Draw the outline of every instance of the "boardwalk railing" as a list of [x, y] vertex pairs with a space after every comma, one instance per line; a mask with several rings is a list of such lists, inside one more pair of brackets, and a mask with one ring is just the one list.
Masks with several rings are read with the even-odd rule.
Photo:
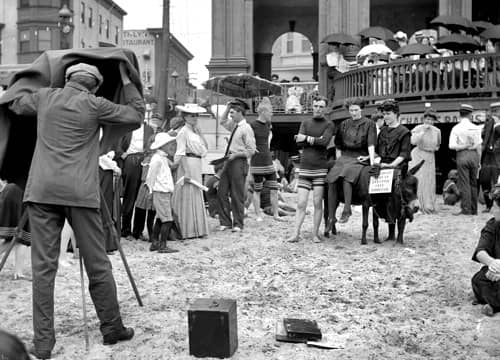
[[427, 97], [440, 98], [452, 97], [457, 95], [470, 96], [478, 95], [482, 93], [491, 93], [500, 92], [500, 54], [471, 54], [410, 61], [402, 60], [392, 62], [388, 64], [359, 68], [339, 75], [333, 80], [334, 94], [333, 108], [343, 105], [345, 101], [351, 98], [360, 97], [366, 100], [380, 100], [390, 98], [413, 100], [417, 98], [426, 99]]

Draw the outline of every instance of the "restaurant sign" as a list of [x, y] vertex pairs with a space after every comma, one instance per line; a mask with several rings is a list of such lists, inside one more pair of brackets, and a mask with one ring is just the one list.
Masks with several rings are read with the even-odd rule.
[[[423, 113], [406, 113], [400, 115], [399, 119], [400, 119], [401, 124], [423, 124]], [[437, 123], [455, 123], [459, 122], [460, 116], [458, 111], [453, 111], [449, 112], [437, 112], [438, 118]], [[486, 112], [483, 110], [473, 111], [473, 123], [484, 123], [486, 115]]]

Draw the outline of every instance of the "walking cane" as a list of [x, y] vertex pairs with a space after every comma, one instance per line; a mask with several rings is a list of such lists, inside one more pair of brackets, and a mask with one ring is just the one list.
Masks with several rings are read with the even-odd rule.
[[104, 226], [110, 226], [111, 235], [114, 240], [121, 257], [123, 263], [130, 282], [135, 295], [138, 302], [139, 306], [143, 307], [143, 303], [137, 288], [129, 267], [122, 247], [120, 243], [118, 235], [115, 227], [108, 207], [103, 195], [103, 193], [101, 190], [101, 208], [103, 212], [103, 215], [105, 222]]
[[[79, 252], [79, 257], [80, 277], [81, 283], [82, 303], [84, 326], [85, 347], [87, 352], [89, 351], [89, 343], [88, 324], [86, 308], [85, 293], [84, 279], [83, 270], [83, 264], [81, 252]], [[76, 245], [74, 240], [72, 238], [72, 243], [74, 251], [76, 251]]]
[[21, 218], [16, 228], [15, 229], [15, 234], [10, 243], [0, 263], [0, 271], [2, 270], [12, 250], [18, 241], [18, 239], [22, 239], [22, 230], [25, 226], [28, 220], [28, 214], [26, 209], [25, 209], [22, 214]]

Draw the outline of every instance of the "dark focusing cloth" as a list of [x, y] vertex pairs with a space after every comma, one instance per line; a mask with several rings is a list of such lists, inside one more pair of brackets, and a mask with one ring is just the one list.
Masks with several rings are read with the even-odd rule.
[[[16, 228], [20, 221], [24, 207], [23, 206], [23, 190], [15, 184], [11, 183], [6, 185], [0, 193], [0, 237], [9, 240], [16, 235]], [[27, 224], [21, 231], [21, 239], [25, 245], [29, 245], [31, 240], [31, 236], [29, 232], [29, 228]]]
[[381, 158], [382, 163], [390, 163], [400, 156], [405, 160], [398, 166], [402, 171], [403, 177], [406, 173], [408, 168], [408, 163], [411, 159], [410, 151], [411, 149], [410, 132], [404, 125], [399, 125], [393, 128], [388, 126], [382, 127], [378, 136], [378, 140], [376, 148], [376, 152]]
[[[490, 304], [497, 313], [500, 309], [500, 281], [493, 282], [486, 278], [486, 273], [488, 270], [488, 266], [483, 266], [480, 271], [475, 274], [472, 279], [472, 287], [475, 295], [479, 302]], [[500, 258], [500, 223], [495, 220], [495, 218], [491, 218], [486, 224], [482, 230], [478, 243], [472, 257], [472, 260], [478, 262], [477, 255], [480, 251], [485, 251], [492, 257], [496, 259]]]
[[375, 146], [377, 142], [376, 123], [364, 117], [358, 120], [348, 119], [343, 121], [338, 128], [335, 137], [335, 141], [336, 147], [342, 151], [342, 155], [335, 163], [333, 167], [329, 172], [327, 176], [327, 182], [332, 183], [336, 181], [339, 177], [343, 178], [350, 183], [356, 183], [363, 167], [356, 159], [360, 156], [368, 156], [368, 146]]
[[[142, 92], [142, 87], [138, 67], [138, 60], [131, 50], [111, 47], [103, 48], [59, 50], [46, 51], [31, 64], [29, 68], [18, 72], [11, 79], [9, 87], [0, 99], [0, 143], [0, 178], [16, 183], [23, 188], [26, 183], [36, 141], [37, 131], [36, 117], [32, 116], [26, 117], [17, 115], [7, 110], [6, 104], [27, 93], [32, 93], [41, 88], [45, 87], [62, 88], [65, 83], [65, 71], [67, 67], [79, 62], [85, 62], [97, 66], [104, 77], [104, 82], [97, 92], [96, 96], [102, 96], [116, 103], [125, 103], [124, 95], [124, 88], [121, 84], [120, 76], [117, 64], [122, 61], [127, 65], [132, 83]], [[103, 125], [103, 135], [99, 145], [104, 152], [111, 144], [115, 144], [122, 136], [136, 128], [136, 124]]]

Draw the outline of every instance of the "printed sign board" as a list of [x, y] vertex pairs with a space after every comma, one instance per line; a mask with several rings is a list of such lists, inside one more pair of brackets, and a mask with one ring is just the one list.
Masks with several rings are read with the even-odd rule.
[[394, 169], [382, 169], [378, 177], [371, 176], [369, 186], [369, 194], [391, 193], [393, 179]]

